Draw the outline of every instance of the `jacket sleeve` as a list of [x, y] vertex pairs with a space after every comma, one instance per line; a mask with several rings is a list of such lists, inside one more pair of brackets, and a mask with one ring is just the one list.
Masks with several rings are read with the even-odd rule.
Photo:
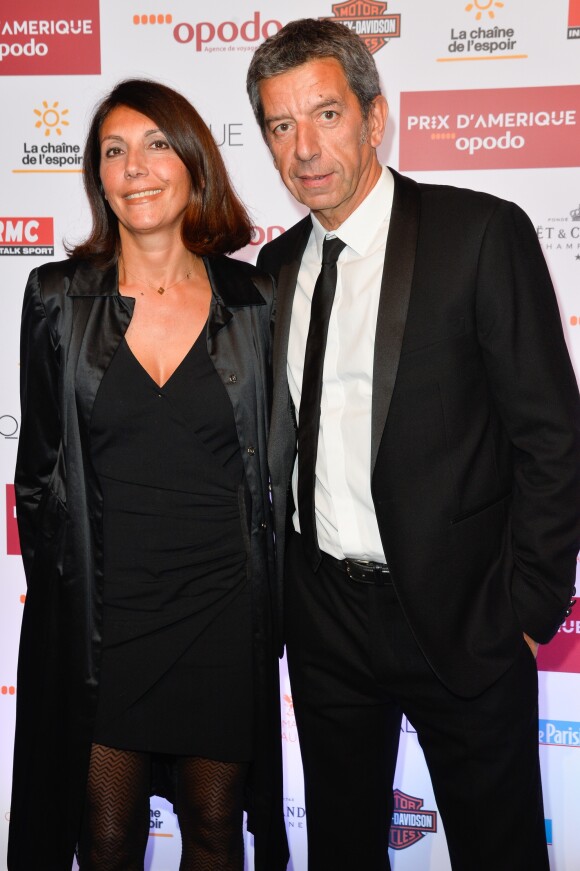
[[39, 274], [36, 268], [30, 275], [25, 291], [21, 324], [20, 375], [21, 427], [15, 474], [15, 487], [18, 525], [22, 555], [27, 582], [30, 580], [43, 498], [47, 491], [49, 480], [56, 464], [61, 440], [61, 431], [58, 407], [58, 355], [48, 324], [45, 308], [42, 300]]
[[477, 301], [478, 334], [491, 390], [512, 446], [514, 474], [511, 535], [514, 558], [511, 599], [522, 629], [541, 644], [549, 641], [567, 615], [574, 588], [577, 555], [580, 544], [580, 406], [576, 380], [568, 354], [551, 279], [532, 224], [523, 211], [513, 204], [501, 200], [489, 221], [482, 242], [478, 268]]

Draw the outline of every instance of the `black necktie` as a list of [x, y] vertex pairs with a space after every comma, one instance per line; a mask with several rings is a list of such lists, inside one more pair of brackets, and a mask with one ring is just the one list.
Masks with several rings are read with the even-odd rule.
[[314, 502], [315, 472], [318, 442], [323, 369], [329, 321], [336, 287], [338, 256], [346, 245], [339, 238], [324, 239], [322, 257], [322, 266], [314, 288], [311, 306], [310, 322], [306, 346], [301, 397], [299, 412], [298, 441], [298, 510], [303, 547], [314, 572], [318, 568], [321, 558], [317, 540]]

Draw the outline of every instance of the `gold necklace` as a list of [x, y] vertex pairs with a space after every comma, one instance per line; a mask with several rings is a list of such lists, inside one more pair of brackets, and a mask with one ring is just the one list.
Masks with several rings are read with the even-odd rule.
[[143, 279], [130, 271], [126, 266], [122, 257], [121, 256], [120, 261], [124, 271], [143, 284], [146, 284], [153, 289], [156, 289], [158, 294], [163, 295], [168, 290], [185, 280], [189, 279], [193, 271], [193, 265], [187, 273], [181, 278], [169, 285], [165, 287], [161, 285], [157, 287], [147, 280]]

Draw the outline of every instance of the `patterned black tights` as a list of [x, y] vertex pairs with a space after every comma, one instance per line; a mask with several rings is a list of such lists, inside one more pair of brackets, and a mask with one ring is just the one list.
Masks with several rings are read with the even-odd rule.
[[[149, 828], [149, 796], [151, 761], [150, 754], [115, 749], [94, 743], [91, 751], [84, 823], [78, 854], [80, 871], [143, 871]], [[177, 810], [182, 839], [182, 854], [179, 871], [243, 871], [244, 859], [242, 827], [243, 790], [248, 767], [247, 763], [227, 763], [196, 757], [179, 757], [177, 761]]]
[[178, 780], [177, 805], [178, 816], [182, 839], [182, 857], [179, 871], [243, 871], [244, 857], [242, 826], [243, 794], [248, 765], [243, 763], [227, 763], [196, 757], [181, 757], [177, 763]]

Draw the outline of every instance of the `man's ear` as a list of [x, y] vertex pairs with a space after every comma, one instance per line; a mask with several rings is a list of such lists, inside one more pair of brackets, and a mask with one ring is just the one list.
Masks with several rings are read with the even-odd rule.
[[368, 115], [367, 128], [367, 141], [373, 148], [377, 148], [381, 143], [384, 137], [389, 110], [387, 100], [383, 95], [379, 95], [373, 99]]

